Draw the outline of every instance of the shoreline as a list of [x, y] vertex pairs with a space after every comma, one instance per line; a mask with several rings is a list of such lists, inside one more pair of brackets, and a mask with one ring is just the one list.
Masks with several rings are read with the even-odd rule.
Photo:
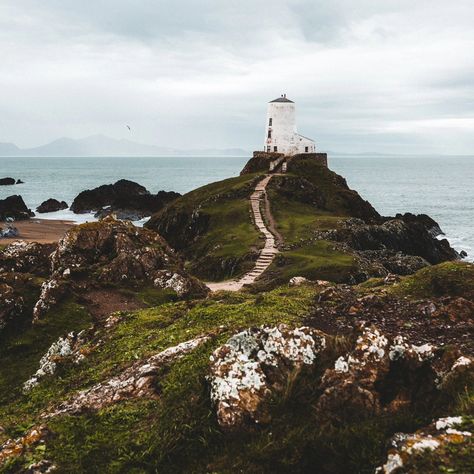
[[42, 219], [32, 218], [27, 220], [13, 222], [12, 225], [18, 229], [19, 235], [15, 237], [0, 239], [0, 244], [7, 245], [15, 241], [35, 242], [42, 244], [49, 244], [58, 242], [68, 230], [77, 224], [76, 222], [65, 220]]

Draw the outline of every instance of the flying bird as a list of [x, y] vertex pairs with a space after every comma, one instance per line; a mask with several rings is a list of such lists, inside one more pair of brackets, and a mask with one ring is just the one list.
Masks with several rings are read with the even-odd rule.
[[129, 130], [130, 132], [131, 130], [131, 129], [129, 125], [126, 125], [126, 126]]

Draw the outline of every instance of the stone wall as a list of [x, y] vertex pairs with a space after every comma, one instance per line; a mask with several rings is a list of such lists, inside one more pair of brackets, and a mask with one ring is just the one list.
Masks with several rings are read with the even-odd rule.
[[323, 166], [328, 167], [327, 153], [304, 153], [302, 154], [298, 154], [291, 157], [289, 159], [290, 163], [293, 159], [301, 159], [303, 158], [308, 159], [313, 159]]

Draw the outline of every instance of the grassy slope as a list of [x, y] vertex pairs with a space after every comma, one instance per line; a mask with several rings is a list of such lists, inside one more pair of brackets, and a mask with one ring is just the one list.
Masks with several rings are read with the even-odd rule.
[[[36, 326], [22, 337], [27, 357], [13, 352], [2, 355], [3, 371], [7, 365], [9, 376], [0, 379], [0, 386], [5, 398], [0, 410], [0, 424], [7, 431], [0, 435], [0, 442], [8, 437], [18, 436], [37, 423], [40, 413], [79, 390], [108, 379], [135, 361], [202, 334], [216, 332], [215, 338], [173, 365], [160, 376], [159, 399], [122, 402], [95, 413], [54, 418], [46, 422], [55, 434], [43, 448], [6, 466], [4, 472], [13, 472], [20, 466], [44, 457], [58, 463], [61, 472], [313, 472], [316, 466], [322, 472], [370, 472], [385, 459], [387, 439], [396, 431], [410, 432], [430, 422], [437, 413], [403, 413], [396, 417], [380, 417], [338, 427], [321, 425], [311, 405], [318, 395], [315, 383], [328, 362], [322, 360], [312, 373], [303, 374], [284, 397], [272, 400], [273, 423], [269, 426], [235, 436], [223, 433], [216, 423], [206, 380], [211, 352], [236, 331], [250, 326], [283, 323], [302, 325], [314, 302], [317, 290], [309, 285], [295, 288], [282, 287], [263, 294], [219, 293], [205, 300], [171, 303], [131, 313], [122, 313], [122, 322], [108, 333], [100, 336], [104, 343], [90, 353], [80, 365], [62, 367], [53, 377], [47, 377], [27, 397], [16, 390], [36, 369], [39, 358], [53, 339], [71, 330], [83, 328], [90, 321], [81, 308], [69, 303], [50, 313], [42, 325]], [[468, 393], [454, 400], [450, 414], [474, 413], [474, 399]], [[443, 265], [429, 268], [433, 276], [442, 270], [444, 278], [456, 277], [460, 268]], [[333, 361], [346, 346], [343, 338], [330, 341]], [[423, 281], [431, 281], [422, 269]], [[457, 287], [445, 293], [461, 291]], [[472, 271], [472, 266], [460, 270]]]
[[190, 215], [199, 208], [199, 214], [209, 219], [209, 224], [206, 232], [200, 235], [195, 239], [185, 239], [185, 244], [177, 243], [173, 240], [178, 232], [171, 231], [169, 236], [165, 231], [160, 232], [169, 240], [169, 242], [183, 253], [188, 261], [188, 268], [194, 275], [203, 279], [217, 281], [243, 274], [252, 267], [255, 256], [251, 251], [261, 248], [263, 244], [263, 240], [250, 219], [250, 208], [248, 198], [259, 175], [253, 174], [232, 178], [204, 186], [185, 195], [170, 205], [162, 212], [151, 219], [150, 226], [153, 227], [158, 222], [180, 214]]
[[443, 296], [447, 295], [456, 296], [463, 296], [474, 300], [474, 265], [470, 263], [461, 262], [447, 262], [422, 269], [415, 274], [404, 278], [399, 284], [393, 287], [392, 291], [395, 295], [419, 298], [434, 296]]
[[[45, 457], [59, 464], [61, 472], [296, 472], [314, 472], [316, 465], [321, 472], [370, 472], [384, 460], [387, 438], [396, 431], [410, 432], [430, 421], [434, 413], [405, 413], [395, 417], [380, 417], [338, 427], [321, 425], [311, 403], [318, 395], [315, 382], [328, 362], [323, 361], [310, 373], [303, 373], [289, 389], [284, 397], [272, 400], [273, 423], [269, 426], [235, 436], [223, 433], [216, 423], [206, 380], [211, 352], [232, 334], [243, 328], [264, 324], [287, 323], [301, 325], [314, 300], [316, 290], [309, 286], [294, 288], [281, 288], [256, 296], [248, 294], [217, 294], [207, 300], [174, 303], [122, 315], [123, 320], [104, 340], [104, 344], [90, 353], [82, 365], [65, 367], [53, 377], [47, 378], [28, 396], [17, 396], [14, 401], [1, 407], [0, 418], [7, 431], [3, 436], [17, 436], [34, 423], [39, 413], [78, 390], [109, 378], [131, 363], [198, 335], [218, 331], [219, 335], [197, 350], [171, 366], [160, 378], [159, 399], [122, 402], [95, 413], [54, 418], [46, 422], [55, 434], [47, 443], [45, 452], [39, 451], [6, 467], [5, 472], [12, 472], [21, 465]], [[339, 338], [330, 342], [333, 361], [345, 347], [345, 340]], [[11, 360], [12, 368], [25, 375], [24, 361]], [[472, 402], [463, 399], [463, 413], [474, 408]], [[453, 407], [453, 415], [462, 410], [459, 405]]]
[[284, 250], [262, 278], [262, 285], [280, 283], [287, 281], [294, 276], [303, 276], [310, 279], [324, 279], [337, 282], [347, 281], [357, 269], [357, 262], [350, 253], [337, 249], [334, 244], [326, 241], [312, 241], [311, 238], [315, 231], [322, 231], [336, 229], [340, 226], [342, 220], [350, 216], [350, 210], [345, 206], [345, 202], [340, 195], [349, 192], [335, 183], [333, 173], [316, 163], [303, 163], [286, 176], [304, 178], [317, 186], [326, 199], [325, 209], [319, 208], [315, 205], [291, 198], [278, 192], [276, 187], [270, 181], [269, 192], [272, 214], [276, 222], [277, 229], [284, 239], [285, 246], [290, 246], [292, 250]]

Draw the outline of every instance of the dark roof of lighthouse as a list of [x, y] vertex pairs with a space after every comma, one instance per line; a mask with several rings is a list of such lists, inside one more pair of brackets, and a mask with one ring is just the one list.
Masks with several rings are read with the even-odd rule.
[[280, 102], [293, 103], [295, 103], [294, 102], [286, 98], [286, 95], [285, 95], [269, 102], [271, 103]]

